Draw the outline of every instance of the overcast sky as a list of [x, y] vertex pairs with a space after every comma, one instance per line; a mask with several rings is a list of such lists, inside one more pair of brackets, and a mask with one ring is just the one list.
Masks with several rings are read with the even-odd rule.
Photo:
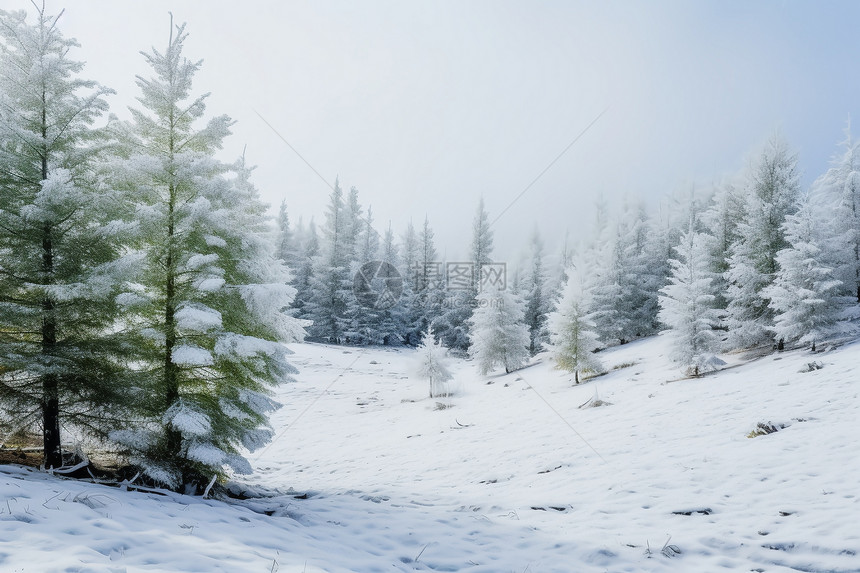
[[[428, 215], [443, 251], [451, 260], [465, 255], [471, 220], [481, 193], [494, 220], [600, 113], [606, 112], [495, 224], [498, 258], [511, 258], [537, 223], [549, 248], [555, 251], [567, 228], [575, 237], [591, 224], [595, 198], [601, 196], [613, 204], [642, 198], [655, 210], [661, 197], [694, 184], [703, 186], [739, 170], [774, 131], [779, 130], [798, 153], [805, 186], [826, 168], [849, 117], [860, 115], [860, 50], [857, 38], [860, 2], [690, 1], [669, 2], [333, 1], [153, 1], [141, 2], [48, 0], [49, 13], [65, 8], [61, 28], [83, 45], [74, 56], [87, 62], [84, 75], [116, 89], [112, 111], [124, 119], [137, 94], [134, 74], [150, 75], [138, 51], [166, 47], [170, 12], [187, 26], [186, 56], [205, 61], [195, 85], [198, 93], [211, 92], [208, 112], [229, 115], [237, 121], [224, 157], [236, 157], [246, 145], [248, 162], [258, 165], [255, 180], [265, 200], [276, 205], [285, 198], [292, 216], [322, 216], [330, 188], [260, 119], [264, 118], [330, 183], [338, 175], [344, 188], [358, 187], [363, 205], [371, 204], [380, 231], [391, 221], [399, 232], [410, 218], [418, 225]], [[0, 0], [3, 9], [33, 9], [29, 2]]]

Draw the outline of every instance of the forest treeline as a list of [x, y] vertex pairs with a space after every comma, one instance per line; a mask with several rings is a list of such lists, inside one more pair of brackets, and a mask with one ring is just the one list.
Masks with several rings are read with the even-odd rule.
[[[537, 228], [529, 235], [525, 259], [516, 265], [501, 265], [493, 256], [493, 232], [483, 200], [477, 205], [466, 262], [440, 261], [435, 245], [433, 228], [426, 217], [417, 230], [410, 221], [398, 236], [389, 225], [382, 235], [373, 227], [372, 208], [363, 209], [355, 187], [346, 194], [336, 181], [322, 223], [292, 226], [284, 203], [278, 218], [277, 253], [295, 270], [293, 283], [298, 292], [292, 314], [309, 322], [310, 339], [345, 344], [418, 344], [428, 328], [448, 349], [486, 360], [488, 351], [494, 358], [489, 364], [521, 365], [527, 356], [552, 349], [560, 365], [576, 372], [600, 370], [593, 351], [664, 332], [673, 339], [674, 358], [693, 375], [718, 366], [718, 352], [765, 347], [816, 346], [855, 334], [860, 299], [860, 179], [858, 175], [858, 144], [851, 139], [849, 128], [829, 168], [807, 191], [800, 188], [796, 156], [781, 136], [775, 134], [742, 171], [714, 186], [671, 197], [657, 218], [641, 204], [627, 203], [614, 215], [601, 203], [595, 207], [590, 239], [548, 257]], [[397, 268], [399, 300], [392, 306], [370, 308], [354, 294], [355, 278], [365, 264], [377, 259]]]

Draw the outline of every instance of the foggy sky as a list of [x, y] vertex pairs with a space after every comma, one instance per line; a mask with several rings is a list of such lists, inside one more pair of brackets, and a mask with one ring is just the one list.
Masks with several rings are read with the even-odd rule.
[[[167, 46], [170, 10], [187, 28], [186, 57], [205, 60], [195, 83], [195, 93], [211, 92], [207, 115], [228, 113], [237, 123], [222, 156], [232, 160], [247, 146], [247, 162], [258, 165], [254, 180], [264, 199], [276, 207], [285, 198], [292, 218], [322, 218], [330, 189], [260, 118], [267, 120], [327, 181], [358, 187], [363, 206], [372, 205], [377, 228], [382, 232], [390, 220], [399, 233], [411, 217], [417, 227], [427, 215], [437, 234], [440, 253], [453, 261], [466, 255], [472, 216], [482, 194], [493, 221], [597, 115], [606, 112], [495, 224], [497, 259], [512, 259], [537, 223], [549, 250], [556, 251], [567, 228], [575, 238], [590, 228], [597, 196], [612, 204], [643, 199], [655, 211], [664, 195], [710, 184], [742, 168], [766, 139], [778, 130], [799, 155], [804, 187], [825, 170], [850, 115], [857, 117], [860, 87], [856, 33], [860, 2], [685, 2], [309, 1], [304, 2], [159, 0], [138, 2], [49, 0], [50, 13], [66, 8], [60, 28], [83, 45], [71, 56], [88, 62], [83, 75], [116, 89], [111, 111], [124, 119], [137, 94], [134, 74], [151, 75], [139, 51]], [[2, 8], [34, 10], [28, 2], [0, 0]]]

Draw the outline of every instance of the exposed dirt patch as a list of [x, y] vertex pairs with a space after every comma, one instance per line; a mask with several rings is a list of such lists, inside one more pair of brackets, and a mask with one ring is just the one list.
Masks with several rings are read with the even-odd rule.
[[37, 468], [40, 467], [42, 460], [42, 454], [39, 452], [27, 452], [17, 449], [0, 449], [0, 464], [18, 464]]

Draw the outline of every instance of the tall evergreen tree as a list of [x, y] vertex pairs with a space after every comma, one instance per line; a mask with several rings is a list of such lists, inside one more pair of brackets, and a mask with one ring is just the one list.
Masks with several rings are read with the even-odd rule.
[[764, 291], [774, 280], [778, 269], [777, 252], [789, 246], [782, 226], [787, 216], [795, 212], [799, 189], [796, 158], [781, 139], [774, 137], [769, 142], [749, 178], [749, 191], [746, 196], [745, 217], [738, 225], [738, 238], [733, 245], [726, 277], [728, 284], [727, 326], [729, 330], [728, 347], [733, 348], [746, 348], [770, 342], [774, 311]]
[[479, 200], [479, 204], [473, 222], [473, 229], [472, 238], [470, 246], [470, 259], [473, 264], [474, 272], [474, 285], [480, 285], [483, 265], [492, 262], [493, 240], [494, 234], [490, 226], [488, 213], [482, 196]]
[[736, 183], [732, 181], [727, 181], [717, 186], [711, 196], [709, 206], [702, 214], [701, 221], [706, 232], [713, 238], [711, 242], [712, 281], [714, 296], [714, 308], [722, 310], [727, 309], [728, 301], [726, 297], [727, 283], [727, 273], [733, 244], [739, 240], [738, 226], [744, 215], [744, 201]]
[[[381, 261], [386, 264], [381, 267], [383, 271], [378, 278], [375, 287], [376, 292], [382, 293], [387, 289], [400, 287], [400, 296], [380, 308], [375, 328], [376, 336], [384, 345], [402, 344], [403, 334], [406, 329], [407, 321], [405, 302], [402, 295], [403, 278], [397, 270], [400, 266], [400, 255], [393, 231], [390, 224], [383, 238], [381, 253]], [[387, 300], [383, 296], [381, 300]]]
[[92, 126], [108, 107], [103, 97], [111, 91], [77, 76], [84, 66], [68, 56], [78, 42], [64, 37], [58, 27], [59, 17], [47, 15], [42, 7], [31, 25], [25, 12], [0, 12], [0, 258], [0, 409], [6, 410], [16, 427], [26, 430], [42, 429], [45, 467], [61, 467], [61, 428], [81, 425], [103, 436], [107, 425], [115, 422], [123, 407], [120, 392], [128, 380], [122, 377], [124, 337], [113, 329], [117, 314], [114, 298], [122, 279], [123, 263], [119, 259], [119, 241], [124, 226], [110, 222], [120, 216], [121, 203], [97, 172], [96, 159], [104, 143], [103, 133]]
[[830, 220], [823, 220], [816, 216], [815, 207], [807, 195], [799, 201], [797, 214], [787, 216], [783, 227], [788, 246], [777, 253], [778, 270], [774, 282], [762, 292], [769, 301], [769, 305], [776, 313], [773, 329], [776, 340], [813, 347], [847, 331], [847, 326], [842, 320], [845, 309], [851, 303], [852, 297], [843, 295], [842, 281], [836, 278], [836, 260], [837, 253], [827, 241]]
[[445, 294], [444, 287], [443, 265], [439, 259], [435, 244], [434, 232], [429, 222], [426, 216], [418, 236], [418, 250], [415, 268], [411, 270], [414, 293], [412, 304], [411, 324], [420, 332], [426, 331], [442, 315], [442, 305]]
[[711, 260], [713, 249], [713, 238], [699, 231], [695, 215], [691, 214], [689, 226], [675, 248], [676, 258], [670, 260], [672, 274], [669, 284], [660, 289], [660, 303], [659, 320], [669, 328], [667, 332], [672, 341], [671, 358], [685, 367], [691, 375], [697, 376], [712, 364], [712, 356], [718, 350], [719, 340], [715, 330], [721, 323], [720, 311], [714, 307], [713, 264]]
[[373, 226], [373, 216], [371, 207], [368, 207], [367, 216], [361, 221], [363, 228], [359, 236], [361, 246], [357, 262], [363, 264], [377, 259], [379, 247], [379, 234]]
[[429, 393], [431, 398], [441, 397], [450, 395], [450, 389], [448, 383], [453, 377], [447, 362], [445, 347], [439, 342], [435, 340], [432, 329], [428, 329], [423, 335], [420, 344], [416, 349], [417, 357], [415, 365], [415, 374], [420, 378], [428, 381], [430, 386]]
[[420, 258], [420, 247], [418, 235], [411, 220], [401, 238], [401, 251], [399, 271], [402, 278], [403, 291], [401, 296], [402, 314], [402, 328], [401, 337], [406, 345], [415, 345], [422, 339], [421, 324], [423, 315], [417, 291], [416, 276]]
[[345, 252], [346, 259], [350, 262], [357, 260], [361, 256], [362, 238], [363, 232], [366, 227], [366, 221], [363, 215], [363, 209], [360, 204], [359, 199], [359, 193], [356, 187], [351, 187], [346, 199], [344, 207], [344, 223], [343, 227]]
[[523, 321], [524, 315], [524, 305], [521, 299], [509, 291], [491, 288], [477, 294], [477, 304], [473, 314], [469, 319], [469, 354], [477, 361], [480, 373], [485, 375], [497, 366], [501, 366], [509, 373], [524, 366], [528, 361], [529, 332]]
[[529, 252], [529, 266], [522, 290], [525, 300], [525, 323], [529, 330], [529, 352], [534, 355], [541, 351], [548, 340], [548, 333], [546, 329], [547, 316], [551, 309], [551, 303], [547, 291], [547, 279], [544, 264], [544, 246], [536, 227], [530, 237]]
[[849, 124], [845, 131], [845, 138], [841, 143], [842, 153], [833, 158], [831, 167], [815, 181], [812, 188], [813, 200], [824, 208], [829, 210], [832, 217], [827, 224], [834, 232], [842, 244], [834, 245], [841, 255], [833, 262], [837, 265], [836, 275], [843, 283], [842, 288], [846, 294], [853, 296], [856, 303], [860, 304], [860, 142], [853, 141]]
[[133, 460], [153, 479], [168, 486], [192, 491], [228, 466], [243, 474], [252, 470], [240, 451], [257, 449], [271, 437], [266, 415], [277, 406], [270, 397], [273, 386], [288, 379], [293, 369], [286, 360], [288, 351], [281, 341], [297, 340], [303, 333], [295, 320], [282, 311], [291, 303], [295, 290], [286, 284], [289, 275], [272, 248], [264, 207], [249, 180], [250, 172], [242, 160], [230, 166], [214, 158], [233, 122], [226, 116], [212, 117], [203, 126], [206, 96], [192, 97], [192, 79], [202, 64], [183, 57], [184, 25], [173, 27], [166, 50], [142, 54], [153, 71], [151, 78], [138, 77], [142, 109], [132, 109], [133, 123], [129, 126], [127, 144], [116, 167], [117, 179], [135, 205], [139, 231], [137, 244], [144, 256], [137, 287], [122, 297], [127, 309], [126, 326], [139, 335], [137, 361], [149, 380], [139, 391], [140, 425], [133, 430], [115, 432], [113, 437], [126, 446]]
[[402, 261], [404, 273], [404, 278], [411, 284], [414, 280], [414, 271], [420, 259], [421, 254], [420, 251], [419, 237], [411, 220], [410, 220], [404, 233], [401, 240], [402, 248]]
[[319, 254], [319, 239], [315, 221], [311, 218], [302, 246], [301, 252], [297, 260], [297, 267], [294, 275], [293, 284], [296, 289], [296, 294], [293, 304], [293, 314], [300, 318], [307, 318], [308, 312], [305, 306], [311, 298], [313, 293], [314, 262]]
[[467, 285], [459, 285], [453, 289], [449, 275], [447, 285], [448, 295], [446, 299], [447, 307], [433, 326], [446, 346], [451, 349], [465, 351], [470, 345], [469, 322], [481, 282], [483, 265], [492, 262], [493, 236], [483, 198], [481, 197], [473, 222], [472, 235], [469, 251], [469, 260], [463, 265], [465, 272], [471, 273], [471, 279]]
[[550, 314], [548, 320], [548, 329], [550, 333], [550, 350], [557, 367], [574, 373], [576, 383], [580, 384], [580, 373], [597, 373], [603, 371], [603, 366], [594, 352], [599, 346], [598, 339], [590, 313], [591, 303], [589, 289], [583, 275], [583, 263], [576, 264], [571, 259], [571, 265], [566, 273], [567, 277], [556, 311]]
[[347, 307], [351, 295], [352, 282], [350, 275], [351, 254], [352, 248], [349, 243], [348, 223], [342, 190], [337, 180], [331, 194], [321, 238], [320, 253], [314, 260], [310, 300], [305, 303], [304, 317], [314, 322], [308, 329], [309, 337], [335, 343], [343, 342], [345, 332], [349, 327], [349, 321], [347, 317]]
[[297, 252], [296, 243], [297, 236], [291, 227], [285, 199], [280, 205], [276, 222], [277, 226], [276, 233], [276, 256], [286, 264], [290, 269], [294, 270], [297, 265], [299, 256]]
[[615, 263], [617, 267], [614, 271], [619, 288], [619, 298], [615, 303], [618, 311], [616, 319], [621, 343], [653, 334], [657, 329], [657, 293], [663, 282], [663, 268], [666, 258], [654, 251], [649, 237], [654, 236], [644, 205], [635, 207], [626, 206], [618, 225], [617, 231]]
[[560, 247], [553, 263], [548, 266], [547, 281], [546, 285], [547, 295], [550, 307], [554, 309], [561, 295], [561, 291], [567, 280], [567, 270], [573, 262], [575, 250], [571, 243], [569, 232], [570, 231], [566, 230]]
[[617, 234], [609, 222], [609, 217], [605, 203], [597, 202], [592, 238], [584, 252], [582, 259], [578, 262], [581, 279], [589, 294], [589, 315], [599, 339], [606, 345], [620, 343], [624, 338], [618, 303], [622, 292], [621, 256], [623, 251], [617, 239]]

